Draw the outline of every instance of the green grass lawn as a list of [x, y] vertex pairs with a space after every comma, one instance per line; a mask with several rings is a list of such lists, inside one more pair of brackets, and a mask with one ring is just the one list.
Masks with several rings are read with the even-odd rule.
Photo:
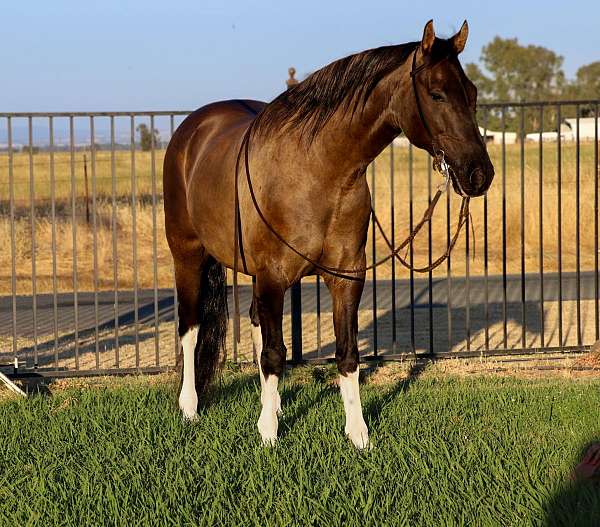
[[141, 379], [59, 390], [52, 397], [38, 396], [26, 400], [6, 399], [0, 403], [0, 525], [502, 525], [600, 525], [600, 488], [567, 484], [568, 475], [587, 443], [599, 437], [600, 381], [530, 380], [491, 377], [445, 378], [430, 375], [385, 385], [368, 382], [363, 388], [363, 404], [375, 447], [371, 452], [357, 453], [343, 436], [343, 410], [339, 394], [322, 370], [306, 369], [289, 373], [281, 388], [284, 410], [277, 447], [263, 449], [255, 425], [259, 411], [258, 377], [245, 373], [226, 373], [211, 405], [202, 410], [199, 422], [185, 425], [175, 407], [175, 383]]

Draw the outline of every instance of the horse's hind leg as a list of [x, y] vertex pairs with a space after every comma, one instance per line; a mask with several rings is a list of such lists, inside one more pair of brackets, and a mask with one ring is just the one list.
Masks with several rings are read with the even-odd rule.
[[[261, 405], [263, 402], [263, 393], [265, 389], [265, 378], [260, 363], [263, 346], [258, 307], [258, 301], [256, 293], [256, 281], [254, 278], [253, 283], [253, 297], [249, 312], [249, 315], [251, 323], [251, 333], [254, 353], [254, 357], [258, 365], [261, 387]], [[281, 415], [281, 404], [279, 395], [277, 392], [277, 414]]]
[[[251, 324], [251, 334], [253, 346], [253, 358], [255, 363], [259, 362], [262, 350], [262, 338], [260, 326], [260, 320], [258, 312], [258, 303], [256, 295], [256, 279], [253, 277], [253, 295], [251, 305], [249, 311], [249, 316]], [[262, 388], [263, 378], [261, 371], [261, 386]]]
[[206, 259], [204, 250], [201, 249], [193, 254], [188, 254], [187, 258], [174, 258], [176, 283], [179, 304], [178, 309], [179, 326], [178, 330], [182, 347], [183, 357], [183, 368], [181, 389], [178, 401], [181, 410], [185, 418], [192, 420], [197, 417], [198, 394], [196, 390], [195, 353], [199, 327], [199, 304], [201, 291], [202, 269]]
[[336, 338], [336, 360], [340, 376], [339, 380], [340, 390], [344, 405], [346, 417], [345, 432], [355, 446], [360, 449], [368, 447], [369, 443], [368, 430], [363, 417], [359, 389], [359, 356], [357, 343], [358, 321], [358, 308], [364, 284], [364, 280], [351, 281], [327, 276], [324, 279], [332, 296], [334, 327]]
[[257, 274], [254, 298], [260, 323], [262, 348], [260, 356], [261, 396], [262, 410], [257, 424], [263, 443], [267, 445], [275, 443], [277, 437], [278, 421], [277, 414], [280, 410], [280, 397], [278, 391], [278, 382], [284, 370], [286, 357], [286, 350], [283, 340], [282, 327], [283, 305], [285, 286], [282, 282], [267, 274]]

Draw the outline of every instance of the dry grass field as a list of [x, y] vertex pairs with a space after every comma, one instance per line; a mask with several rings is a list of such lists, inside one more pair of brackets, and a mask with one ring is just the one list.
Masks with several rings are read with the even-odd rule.
[[[134, 262], [131, 151], [115, 152], [115, 223], [113, 228], [111, 153], [98, 150], [94, 166], [87, 151], [89, 207], [92, 213], [90, 224], [86, 224], [83, 152], [75, 153], [74, 173], [75, 189], [71, 184], [70, 153], [55, 153], [56, 249], [56, 278], [58, 291], [70, 291], [73, 287], [73, 226], [76, 230], [77, 281], [79, 290], [94, 290], [93, 181], [95, 175], [96, 235], [98, 290], [112, 289], [115, 283], [113, 240], [116, 247], [118, 288], [132, 288], [135, 268], [139, 287], [152, 287], [154, 282], [153, 260], [155, 239], [158, 272], [156, 278], [159, 287], [170, 287], [173, 282], [170, 254], [165, 239], [161, 194], [163, 151], [157, 151], [154, 159], [157, 206], [154, 218], [152, 205], [153, 183], [152, 156], [147, 152], [135, 152], [137, 258]], [[506, 269], [508, 273], [521, 273], [521, 227], [525, 235], [524, 256], [525, 272], [536, 272], [540, 269], [539, 145], [527, 143], [524, 150], [523, 174], [521, 170], [520, 145], [507, 145], [504, 178], [501, 147], [490, 144], [489, 151], [496, 169], [496, 177], [488, 194], [488, 269], [490, 274], [502, 273], [502, 206], [504, 185], [506, 210]], [[18, 153], [13, 157], [16, 212], [16, 261], [18, 294], [31, 294], [32, 257], [35, 261], [38, 292], [51, 292], [53, 284], [50, 154], [42, 152], [32, 156], [33, 174], [30, 178], [29, 155]], [[413, 200], [414, 222], [418, 221], [428, 204], [428, 157], [424, 152], [395, 147], [394, 152], [394, 209], [396, 244], [405, 237], [409, 229], [409, 166], [412, 157]], [[543, 144], [543, 268], [547, 273], [558, 269], [558, 195], [557, 144]], [[576, 147], [566, 142], [562, 148], [561, 198], [562, 270], [576, 270]], [[596, 173], [593, 143], [582, 143], [579, 156], [580, 212], [580, 269], [589, 271], [594, 265], [594, 184]], [[0, 278], [0, 294], [11, 293], [11, 280], [8, 156], [0, 154]], [[377, 214], [389, 233], [392, 227], [390, 149], [386, 149], [375, 162], [375, 202]], [[484, 273], [484, 231], [483, 198], [473, 199], [471, 207], [475, 240], [471, 234], [469, 273]], [[446, 200], [442, 197], [431, 226], [434, 258], [443, 252], [447, 242]], [[464, 232], [452, 256], [452, 275], [464, 275], [466, 271], [466, 245]], [[427, 264], [428, 234], [426, 227], [414, 244], [414, 258], [417, 265]], [[451, 230], [455, 226], [460, 199], [451, 192], [450, 207]], [[35, 245], [32, 236], [30, 179], [34, 180]], [[378, 234], [375, 249], [379, 257], [389, 252], [383, 240]], [[377, 278], [391, 277], [391, 264], [377, 269]], [[440, 175], [432, 173], [432, 193], [441, 181]], [[408, 277], [406, 269], [396, 266], [395, 277]], [[433, 273], [443, 277], [448, 272], [445, 264]], [[524, 183], [524, 205], [521, 196], [521, 176]], [[74, 225], [72, 195], [76, 197]], [[522, 204], [525, 222], [521, 224]], [[369, 168], [368, 178], [370, 185], [372, 174]]]

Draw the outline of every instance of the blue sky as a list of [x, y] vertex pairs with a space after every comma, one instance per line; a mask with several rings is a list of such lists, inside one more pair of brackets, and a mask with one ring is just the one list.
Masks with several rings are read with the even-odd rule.
[[157, 1], [151, 0], [55, 1], [7, 0], [2, 7], [2, 41], [0, 56], [2, 85], [0, 111], [15, 111], [193, 109], [213, 100], [242, 97], [269, 100], [283, 89], [288, 67], [294, 64], [300, 77], [340, 57], [366, 48], [418, 39], [427, 20], [433, 17], [438, 34], [449, 36], [468, 18], [471, 32], [462, 62], [478, 61], [482, 46], [496, 35], [519, 38], [521, 42], [547, 46], [564, 56], [566, 73], [570, 78], [579, 66], [600, 59], [600, 1], [575, 2], [508, 0], [498, 2], [431, 0], [426, 2], [309, 0], [291, 2], [226, 0], [222, 1], [188, 0]]

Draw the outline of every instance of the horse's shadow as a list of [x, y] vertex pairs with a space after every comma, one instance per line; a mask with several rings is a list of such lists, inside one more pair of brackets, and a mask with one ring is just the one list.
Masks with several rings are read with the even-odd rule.
[[[508, 275], [505, 280], [500, 276], [462, 278], [457, 276], [450, 282], [445, 278], [434, 278], [431, 283], [426, 279], [415, 279], [411, 294], [411, 283], [406, 280], [380, 280], [366, 283], [358, 315], [359, 323], [358, 342], [362, 355], [372, 355], [376, 353], [418, 353], [460, 351], [509, 350], [552, 347], [578, 343], [577, 333], [594, 321], [588, 316], [583, 318], [580, 329], [574, 307], [577, 296], [575, 276], [563, 275], [562, 307], [557, 304], [560, 294], [558, 278], [551, 274], [544, 281], [545, 297], [541, 295], [542, 287], [538, 276], [527, 275], [524, 283], [520, 275]], [[331, 357], [336, 350], [331, 326], [331, 298], [326, 288], [321, 288], [320, 306], [321, 334], [325, 339], [318, 351], [309, 349], [304, 351], [305, 358]], [[316, 312], [315, 292], [316, 285], [308, 283], [303, 289], [303, 307]], [[559, 307], [562, 314], [562, 332], [559, 327]], [[303, 330], [311, 335], [313, 330], [307, 324]], [[312, 343], [309, 335], [304, 343]], [[584, 294], [583, 299], [591, 298]]]
[[416, 382], [427, 366], [427, 362], [414, 362], [410, 367], [405, 377], [383, 390], [378, 390], [363, 402], [363, 415], [370, 429], [376, 429], [381, 419], [384, 408], [392, 401], [399, 396], [407, 392], [415, 381]]
[[[401, 306], [394, 311], [390, 310], [373, 318], [359, 329], [357, 338], [362, 355], [372, 356], [376, 348], [378, 354], [395, 353], [420, 353], [458, 351], [482, 351], [486, 349], [517, 349], [535, 346], [540, 346], [542, 331], [542, 318], [544, 314], [538, 302], [506, 303], [506, 311], [501, 303], [488, 304], [487, 311], [484, 305], [470, 305], [468, 312], [464, 306], [450, 307], [443, 305], [432, 305], [431, 311], [428, 304], [416, 304], [412, 311], [409, 306]], [[333, 340], [321, 347], [320, 357], [332, 356], [335, 352], [335, 341]], [[545, 325], [544, 342], [548, 342], [556, 337], [556, 328]], [[523, 310], [525, 311], [526, 331], [522, 332]], [[312, 352], [306, 355], [310, 358], [316, 353]]]

